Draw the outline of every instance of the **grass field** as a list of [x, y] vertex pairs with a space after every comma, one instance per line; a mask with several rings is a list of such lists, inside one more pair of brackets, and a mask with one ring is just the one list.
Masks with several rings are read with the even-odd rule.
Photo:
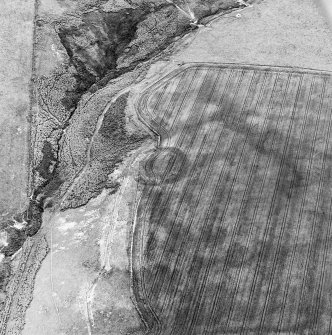
[[0, 57], [1, 61], [0, 66], [0, 158], [0, 218], [4, 221], [25, 210], [30, 196], [29, 167], [29, 135], [30, 83], [31, 78], [34, 8], [34, 0], [24, 1], [24, 7], [21, 1], [0, 2]]
[[177, 335], [258, 334], [330, 334], [332, 330], [332, 272], [331, 217], [332, 157], [331, 153], [332, 91], [330, 74], [308, 70], [246, 66], [197, 64], [183, 66], [150, 87], [144, 92], [138, 104], [138, 112], [143, 121], [160, 135], [159, 147], [142, 165], [144, 172], [141, 179], [145, 185], [138, 209], [133, 238], [132, 255], [133, 287], [137, 305], [150, 334]]

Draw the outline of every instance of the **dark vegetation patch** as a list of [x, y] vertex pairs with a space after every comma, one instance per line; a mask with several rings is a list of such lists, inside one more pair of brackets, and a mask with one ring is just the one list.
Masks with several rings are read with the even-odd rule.
[[19, 250], [23, 244], [27, 237], [32, 236], [36, 234], [40, 228], [42, 223], [42, 216], [43, 208], [38, 200], [32, 199], [29, 204], [28, 208], [24, 212], [20, 213], [11, 219], [0, 223], [0, 232], [6, 236], [6, 240], [7, 244], [1, 245], [0, 250], [5, 256], [11, 256]]
[[129, 93], [125, 93], [118, 98], [109, 108], [104, 117], [103, 122], [99, 130], [99, 133], [102, 137], [103, 141], [107, 146], [112, 143], [112, 146], [115, 150], [122, 149], [124, 145], [128, 145], [146, 139], [147, 135], [136, 132], [130, 133], [126, 128], [125, 109], [127, 104], [128, 98]]
[[44, 200], [48, 197], [52, 196], [60, 186], [63, 181], [60, 177], [57, 169], [58, 163], [57, 153], [54, 148], [50, 142], [46, 140], [43, 145], [42, 152], [43, 155], [41, 161], [35, 169], [35, 173], [37, 173], [45, 182], [39, 186], [36, 192], [36, 198], [38, 195], [38, 200], [42, 209], [44, 204]]
[[57, 161], [56, 153], [51, 143], [47, 141], [45, 141], [43, 145], [42, 152], [42, 156], [43, 156], [41, 161], [35, 169], [43, 179], [48, 180], [53, 177], [54, 167]]
[[111, 105], [109, 109], [106, 113], [104, 117], [103, 122], [99, 130], [99, 134], [100, 133], [104, 139], [114, 141], [116, 145], [118, 142], [122, 142], [128, 136], [127, 132], [125, 128], [125, 110], [127, 102], [128, 97], [128, 93], [121, 96]]
[[96, 83], [102, 80], [97, 86], [92, 88], [92, 92], [105, 85], [112, 79], [117, 77], [123, 73], [116, 70], [117, 66], [117, 58], [121, 55], [128, 44], [134, 39], [138, 22], [143, 21], [150, 10], [145, 6], [144, 7], [137, 9], [124, 9], [117, 12], [106, 13], [102, 11], [94, 11], [83, 14], [81, 19], [81, 24], [75, 25], [68, 24], [59, 28], [58, 35], [62, 44], [66, 50], [72, 64], [75, 68], [77, 72], [74, 76], [76, 80], [76, 86], [73, 91], [67, 92], [67, 96], [62, 101], [68, 109], [75, 107], [81, 96]]
[[0, 263], [0, 310], [3, 309], [5, 302], [5, 295], [4, 293], [11, 274], [10, 258], [7, 258]]
[[127, 93], [120, 96], [109, 108], [104, 117], [103, 122], [95, 139], [91, 153], [91, 160], [88, 171], [82, 176], [81, 180], [68, 197], [66, 201], [66, 207], [77, 207], [85, 204], [93, 197], [99, 194], [103, 188], [108, 188], [115, 193], [120, 185], [117, 181], [109, 181], [108, 177], [130, 152], [140, 146], [142, 142], [147, 138], [147, 134], [139, 132], [130, 132], [127, 130], [125, 110], [129, 93]]

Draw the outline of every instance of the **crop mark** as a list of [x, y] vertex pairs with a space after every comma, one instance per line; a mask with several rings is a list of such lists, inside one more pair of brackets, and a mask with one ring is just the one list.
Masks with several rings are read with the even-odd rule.
[[[249, 176], [250, 176], [242, 199], [240, 209], [237, 217], [235, 226], [238, 227], [239, 221], [241, 218], [241, 214], [244, 212], [246, 204], [245, 199], [250, 195], [250, 189], [255, 181], [250, 182], [252, 175], [255, 171], [256, 164], [253, 164]], [[226, 330], [229, 326], [229, 322], [233, 312], [234, 306], [234, 300], [239, 288], [240, 282], [242, 278], [243, 269], [245, 257], [243, 256], [241, 262], [239, 273], [237, 274], [238, 278], [230, 304], [230, 309], [227, 316], [226, 325]], [[264, 186], [268, 170], [271, 163], [272, 156], [270, 156], [266, 163], [264, 170], [264, 176], [260, 188], [259, 194], [262, 195], [262, 190]], [[249, 249], [249, 243], [252, 236], [253, 226], [253, 219], [251, 222], [247, 240], [246, 241], [246, 249], [250, 250]], [[282, 102], [279, 112], [277, 120], [276, 129], [278, 129], [279, 124], [281, 117], [281, 113], [283, 104]], [[285, 96], [284, 94], [283, 101], [284, 101], [289, 83], [289, 76], [286, 85]], [[260, 201], [257, 201], [255, 207], [254, 213], [256, 213]], [[256, 150], [255, 155], [255, 163], [258, 158], [258, 150]], [[270, 114], [272, 105], [268, 109]], [[274, 143], [274, 139], [273, 137], [272, 146]], [[234, 228], [234, 235], [236, 231]], [[277, 77], [276, 81], [279, 79]], [[274, 136], [275, 136], [276, 132], [275, 131]], [[264, 135], [263, 140], [264, 142]]]
[[[277, 331], [281, 331], [282, 322], [285, 310], [285, 306], [289, 291], [291, 272], [293, 265], [295, 254], [296, 248], [298, 244], [298, 240], [302, 219], [302, 215], [304, 206], [304, 202], [306, 197], [308, 185], [308, 181], [310, 174], [310, 167], [306, 174], [304, 184], [304, 191], [302, 197], [299, 214], [299, 218], [297, 221], [295, 240], [293, 245], [290, 263], [287, 273], [286, 285], [283, 296], [282, 300], [281, 309], [278, 320], [277, 327]], [[304, 124], [306, 124], [309, 111], [309, 107], [313, 90], [313, 82], [311, 82], [310, 89], [305, 111], [305, 119]], [[303, 137], [300, 138], [303, 139]]]
[[[254, 163], [251, 166], [248, 179], [242, 199], [238, 216], [235, 225], [229, 246], [229, 248], [226, 254], [226, 259], [224, 265], [223, 271], [220, 272], [223, 277], [229, 260], [231, 247], [235, 237], [236, 228], [239, 222], [239, 216], [241, 212], [241, 207], [245, 206], [246, 204], [244, 200], [247, 196], [247, 192], [249, 192], [251, 187], [253, 184], [252, 178], [253, 178], [257, 165]], [[220, 285], [217, 291], [217, 295], [214, 303], [213, 304], [213, 310], [211, 314], [211, 320], [215, 312], [217, 299], [221, 291]], [[250, 136], [251, 130], [253, 126], [253, 119], [252, 119], [246, 135], [246, 139], [245, 142], [250, 141]], [[270, 112], [270, 108], [268, 106], [268, 112], [265, 118], [264, 117], [264, 121], [263, 130], [267, 124], [267, 118]], [[259, 98], [258, 103], [255, 108], [256, 109], [262, 103], [263, 93]], [[258, 142], [258, 143], [263, 142], [265, 137], [263, 131], [262, 134]], [[254, 161], [255, 163], [259, 156], [258, 154], [258, 150], [255, 151]], [[239, 173], [240, 164], [237, 164], [236, 175]], [[234, 188], [235, 178], [234, 178], [232, 185]], [[248, 250], [248, 240], [245, 247]], [[276, 85], [277, 77], [273, 83]], [[243, 145], [242, 154], [245, 147]], [[270, 99], [269, 106], [272, 104]], [[275, 85], [273, 88], [273, 90], [275, 89]], [[241, 263], [241, 269], [242, 267], [242, 261]], [[231, 308], [232, 305], [228, 306]], [[228, 209], [226, 207], [225, 211]], [[222, 283], [222, 280], [219, 281]], [[262, 88], [264, 88], [264, 84], [263, 86]]]
[[[231, 78], [233, 77], [229, 77], [227, 81], [225, 89], [228, 87], [229, 82], [230, 78]], [[180, 204], [184, 203], [183, 202], [183, 199], [184, 195], [183, 194], [180, 200]], [[190, 178], [188, 183], [187, 184], [187, 188], [188, 186], [192, 180]], [[170, 230], [170, 234], [172, 232], [173, 226], [173, 224]], [[169, 196], [167, 200], [168, 202], [170, 198], [171, 200], [171, 196]], [[164, 210], [162, 214], [163, 216], [166, 211]], [[167, 202], [165, 208], [167, 208], [168, 203]], [[168, 194], [171, 195], [171, 192]], [[180, 209], [178, 206], [178, 210]], [[198, 159], [198, 158], [199, 157], [195, 158]], [[161, 261], [157, 262], [160, 263], [160, 262]], [[157, 281], [157, 279], [154, 280]], [[196, 160], [195, 162], [197, 163]], [[176, 216], [177, 218], [177, 213]], [[175, 220], [174, 221], [175, 223]]]
[[[268, 286], [267, 296], [266, 296], [262, 314], [259, 327], [260, 334], [263, 328], [262, 327], [264, 322], [268, 303], [270, 299], [272, 287], [273, 282], [275, 278], [275, 272], [277, 264], [277, 261], [279, 257], [281, 249], [281, 242], [284, 235], [285, 226], [290, 204], [290, 199], [297, 183], [296, 172], [290, 175], [292, 176], [290, 190], [291, 195], [287, 194], [287, 200], [286, 209], [282, 220], [282, 224], [281, 231], [279, 234], [277, 246], [277, 250], [274, 256], [271, 274]], [[304, 116], [304, 121], [301, 128], [301, 133], [300, 138], [303, 138], [304, 131], [306, 123], [308, 108], [306, 108]], [[298, 146], [294, 166], [295, 171], [297, 171], [297, 167], [299, 158], [300, 146]], [[312, 87], [311, 84], [310, 91]]]
[[[204, 185], [207, 179], [209, 178], [209, 174], [210, 168], [212, 164], [211, 163], [217, 152], [217, 150], [215, 150], [213, 154], [212, 158], [209, 164], [209, 169], [205, 176], [204, 180], [202, 184]], [[202, 242], [203, 237], [203, 233], [201, 233], [199, 239], [198, 246], [195, 250], [195, 255], [194, 253], [193, 259], [197, 258], [199, 248]], [[199, 301], [201, 300], [202, 293], [202, 289], [205, 285], [200, 285], [198, 302]], [[202, 231], [202, 232], [207, 228], [208, 224], [208, 220], [204, 220], [204, 225]], [[219, 136], [218, 141], [216, 148], [220, 145], [223, 136]], [[247, 96], [252, 83], [254, 76], [254, 72], [247, 92], [246, 98]], [[225, 168], [227, 160], [226, 156], [225, 163], [222, 169], [223, 173], [220, 174], [224, 175]], [[198, 312], [198, 308], [197, 307], [194, 311], [196, 315], [194, 315], [193, 320], [195, 320]], [[182, 305], [185, 299], [181, 299], [180, 308], [182, 308]], [[206, 275], [209, 271], [209, 264], [208, 266], [208, 270], [205, 271]], [[235, 135], [232, 140], [235, 144]], [[190, 332], [191, 328], [189, 326], [188, 328], [188, 332]], [[210, 239], [210, 236], [208, 236], [206, 242]], [[190, 271], [192, 271], [193, 265], [192, 265], [190, 269]], [[202, 283], [205, 283], [206, 279], [207, 278], [205, 278]], [[244, 109], [242, 109], [242, 113], [245, 113]], [[190, 312], [191, 308], [188, 308], [189, 312]], [[200, 197], [196, 200], [199, 201]], [[193, 306], [195, 306], [195, 303], [193, 303]], [[192, 217], [196, 214], [194, 213]], [[188, 283], [187, 281], [186, 286]], [[196, 207], [197, 209], [197, 204]], [[206, 218], [208, 217], [207, 215]]]
[[[181, 255], [184, 248], [187, 244], [188, 242], [188, 238], [191, 226], [193, 221], [191, 216], [189, 223], [183, 238], [180, 245], [178, 254], [176, 258], [174, 267], [175, 269], [178, 262], [180, 258], [181, 260]], [[208, 136], [204, 136], [203, 141], [199, 148], [200, 148], [198, 154], [195, 156], [198, 161], [199, 156], [200, 157], [204, 147], [208, 144], [207, 139], [209, 134], [211, 130], [210, 126]], [[198, 195], [194, 208], [196, 209], [204, 187], [204, 182], [203, 182]], [[216, 79], [213, 85], [211, 96], [214, 94], [217, 80]], [[212, 163], [213, 159], [211, 158], [208, 165], [208, 171], [204, 174], [208, 176], [208, 172]], [[187, 192], [191, 183], [190, 182], [186, 184], [188, 185], [183, 193], [185, 195]], [[200, 116], [200, 120], [199, 123], [200, 123], [204, 113], [206, 109], [204, 109], [203, 109]], [[194, 162], [193, 166], [196, 166], [197, 161], [195, 159], [195, 164]], [[197, 134], [197, 132], [195, 132], [193, 138], [195, 138]], [[184, 196], [183, 197], [180, 203], [183, 204]], [[180, 212], [181, 207], [179, 206], [178, 212], [177, 214]], [[194, 174], [195, 170], [193, 167], [192, 171]], [[216, 150], [217, 146], [216, 145], [214, 152], [215, 154]], [[168, 286], [167, 291], [167, 293], [170, 287], [171, 286]], [[193, 174], [190, 176], [192, 181]], [[220, 74], [221, 73], [218, 73], [218, 79]], [[176, 290], [177, 285], [174, 285]], [[177, 219], [176, 215], [175, 221]], [[183, 264], [183, 258], [182, 260], [181, 264], [182, 262]], [[215, 155], [213, 154], [212, 158]], [[179, 266], [180, 268], [183, 266]], [[206, 108], [206, 104], [205, 107]]]
[[[327, 256], [328, 247], [328, 243], [330, 236], [330, 224], [327, 225], [328, 232], [326, 235], [324, 246], [323, 251], [324, 249], [323, 258], [323, 264], [322, 264], [320, 273], [319, 278], [318, 292], [317, 297], [317, 301], [315, 305], [314, 303], [315, 309], [314, 314], [314, 318], [316, 321], [316, 334], [318, 331], [318, 318], [322, 292], [323, 283], [325, 271], [325, 267]], [[328, 125], [328, 127], [326, 137], [325, 148], [323, 158], [323, 165], [322, 169], [325, 173], [326, 169], [326, 160], [329, 144], [331, 134], [332, 122], [332, 115], [330, 112], [330, 119]], [[331, 211], [331, 202], [330, 204], [330, 213]], [[321, 187], [322, 192], [323, 191], [323, 187]], [[324, 220], [325, 218], [325, 212], [324, 214]], [[328, 223], [331, 220], [327, 220]], [[320, 175], [323, 176], [323, 173]], [[322, 183], [322, 180], [319, 182]], [[319, 195], [321, 196], [321, 192]]]
[[[233, 189], [235, 185], [236, 180], [240, 170], [240, 164], [238, 163], [234, 177], [231, 185], [231, 189], [227, 198], [225, 206], [222, 213], [221, 222], [223, 222], [226, 215], [227, 211], [231, 198]], [[220, 294], [222, 285], [222, 280], [220, 280], [221, 285], [217, 286], [217, 293], [213, 302], [212, 306], [212, 310], [210, 313], [209, 321], [207, 324], [207, 328], [212, 323], [213, 317], [216, 311], [217, 299]], [[263, 84], [255, 109], [262, 104], [264, 93], [265, 88]], [[250, 185], [252, 176], [256, 165], [252, 163], [252, 168], [250, 171], [248, 180], [246, 185], [246, 189], [248, 189], [248, 185]], [[252, 125], [253, 120], [251, 120], [250, 127], [247, 128], [246, 136], [244, 144], [248, 141], [250, 137], [251, 130], [253, 127], [253, 123]], [[224, 271], [226, 270], [226, 266], [228, 265], [228, 261], [230, 253], [229, 254], [229, 250], [226, 254], [226, 259], [223, 267], [223, 271], [221, 271], [221, 275], [224, 275]], [[215, 239], [213, 246], [213, 252], [210, 257], [210, 262], [213, 258], [213, 256], [217, 247], [217, 239]], [[240, 156], [240, 161], [241, 163], [243, 155], [245, 146], [243, 146]], [[229, 247], [231, 247], [234, 233], [235, 229], [234, 228]], [[265, 129], [267, 119], [265, 116], [264, 121], [263, 129]], [[256, 160], [258, 156], [256, 150], [256, 154], [253, 160]], [[261, 136], [261, 140], [265, 137]], [[213, 206], [213, 202], [211, 202], [211, 206]], [[218, 233], [222, 230], [218, 229]], [[274, 86], [276, 82], [274, 79]], [[266, 79], [264, 78], [264, 84]], [[272, 89], [274, 90], [275, 85]]]
[[[259, 250], [258, 257], [258, 261], [256, 265], [253, 280], [250, 291], [249, 296], [248, 303], [246, 307], [245, 315], [242, 327], [242, 329], [246, 329], [246, 322], [249, 316], [249, 312], [254, 311], [255, 308], [252, 309], [250, 308], [253, 302], [255, 290], [257, 286], [257, 281], [259, 277], [259, 271], [261, 266], [261, 262], [267, 258], [263, 258], [264, 252], [266, 249], [266, 247], [269, 229], [272, 216], [271, 215], [274, 206], [271, 206], [268, 212], [268, 216], [263, 235], [263, 241]], [[283, 167], [282, 162], [278, 170], [276, 186], [273, 191], [272, 202], [270, 203], [274, 204], [278, 196], [279, 198], [278, 185], [282, 177], [282, 173], [281, 171]], [[284, 149], [281, 158], [281, 162], [285, 161], [286, 153], [286, 149], [288, 145], [291, 132], [291, 126], [288, 126]], [[298, 87], [296, 96], [298, 96], [300, 90]], [[262, 276], [261, 281], [265, 278], [261, 275]], [[293, 88], [296, 89], [296, 86]], [[260, 287], [257, 288], [260, 290]]]
[[[180, 145], [184, 142], [184, 136], [185, 132], [184, 129], [182, 129], [181, 134], [178, 140], [177, 145], [181, 146]], [[179, 211], [179, 207], [180, 209], [183, 202], [183, 199], [179, 200], [180, 206], [177, 207], [178, 211], [177, 210], [176, 218]], [[191, 119], [189, 118], [192, 117], [193, 117], [194, 108], [191, 108], [191, 110], [190, 117], [189, 116], [187, 120]], [[170, 232], [168, 236], [169, 237], [171, 236], [174, 226], [173, 224], [170, 230]], [[165, 253], [166, 248], [164, 248], [161, 255], [159, 259], [161, 259]], [[158, 283], [157, 276], [158, 273], [157, 273], [155, 278], [156, 278], [153, 282], [153, 286], [157, 281]], [[188, 145], [185, 153], [186, 155], [189, 149], [190, 149], [191, 145]], [[170, 238], [167, 238], [166, 245], [169, 243]], [[194, 107], [195, 105], [197, 100], [195, 98], [194, 103]], [[191, 183], [186, 183], [187, 186], [184, 187], [189, 187], [189, 184]], [[172, 193], [173, 192], [168, 193], [171, 195]], [[173, 121], [172, 125], [172, 127], [174, 123]], [[154, 288], [152, 285], [152, 289]], [[168, 201], [170, 198], [169, 196]], [[205, 79], [207, 78], [205, 77], [204, 77]], [[166, 211], [162, 212], [165, 213], [165, 212]], [[160, 263], [161, 262], [157, 263], [160, 264]], [[198, 92], [198, 94], [197, 97], [199, 94]], [[163, 207], [166, 208], [168, 207]]]
[[[319, 201], [318, 202], [320, 195], [322, 184], [322, 178], [320, 177], [317, 195], [316, 202], [316, 209], [314, 215], [314, 222], [313, 222], [311, 231], [310, 235], [308, 252], [306, 256], [306, 260], [304, 276], [303, 276], [301, 288], [301, 294], [300, 298], [298, 302], [297, 312], [296, 323], [296, 331], [298, 331], [299, 319], [299, 313], [300, 305], [303, 299], [303, 295], [305, 282], [307, 276], [309, 261], [309, 257], [312, 251], [312, 242], [314, 233], [316, 226], [316, 220], [317, 208]], [[323, 104], [324, 92], [326, 88], [326, 79], [324, 85], [323, 93], [321, 96], [321, 101], [319, 111], [319, 115], [322, 111], [323, 107]], [[315, 143], [318, 131], [319, 120], [319, 116], [318, 116], [317, 117], [315, 128], [315, 134], [314, 138], [313, 143]], [[311, 156], [309, 162], [310, 160], [310, 166], [312, 163], [312, 158], [314, 149], [313, 145], [312, 147]], [[324, 156], [324, 160], [325, 158], [327, 156]], [[324, 150], [325, 152], [325, 148], [324, 146]], [[314, 325], [309, 325], [312, 326]]]
[[[235, 65], [192, 64], [181, 67], [147, 89], [137, 104], [139, 117], [158, 135], [158, 147], [141, 165], [143, 186], [142, 197], [138, 205], [131, 252], [133, 287], [136, 305], [147, 328], [147, 333], [153, 335], [188, 335], [269, 333], [318, 330], [327, 334], [332, 325], [326, 295], [332, 287], [326, 279], [331, 252], [331, 227], [323, 228], [332, 216], [332, 200], [328, 188], [332, 173], [329, 168], [332, 158], [327, 152], [331, 145], [331, 122], [327, 96], [331, 93], [330, 74], [307, 70]], [[305, 249], [304, 265], [295, 255]], [[309, 325], [304, 319], [309, 313], [314, 324]], [[307, 296], [309, 286], [316, 288]], [[291, 307], [294, 299], [297, 305], [296, 309]]]

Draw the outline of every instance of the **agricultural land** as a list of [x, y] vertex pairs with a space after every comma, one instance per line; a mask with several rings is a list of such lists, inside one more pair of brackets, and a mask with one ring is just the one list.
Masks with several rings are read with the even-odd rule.
[[314, 0], [31, 0], [20, 2], [15, 0], [0, 4], [0, 70], [0, 132], [1, 144], [0, 175], [0, 335], [257, 335], [328, 335], [332, 333], [331, 292], [332, 136], [332, 33], [326, 15]]

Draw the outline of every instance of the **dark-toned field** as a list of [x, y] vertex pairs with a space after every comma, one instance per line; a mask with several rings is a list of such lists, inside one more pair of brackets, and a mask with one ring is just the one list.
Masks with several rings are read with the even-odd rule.
[[137, 213], [132, 250], [133, 287], [138, 308], [150, 334], [175, 335], [270, 334], [332, 334], [332, 246], [331, 242], [332, 196], [331, 113], [332, 91], [330, 74], [307, 70], [246, 66], [197, 64], [183, 66], [146, 90], [138, 104], [139, 115], [160, 137], [159, 148], [142, 165], [142, 181], [145, 185]]

